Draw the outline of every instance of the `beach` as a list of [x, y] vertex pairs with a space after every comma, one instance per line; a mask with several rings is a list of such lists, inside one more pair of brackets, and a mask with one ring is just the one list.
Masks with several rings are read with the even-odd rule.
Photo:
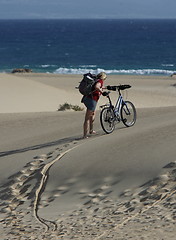
[[[80, 94], [77, 88], [82, 77], [81, 75], [36, 73], [14, 74], [0, 73], [0, 127], [1, 131], [0, 140], [0, 160], [1, 164], [0, 185], [1, 208], [0, 215], [0, 239], [9, 240], [42, 239], [46, 240], [69, 239], [111, 239], [116, 240], [133, 239], [138, 240], [159, 239], [170, 240], [175, 238], [176, 230], [176, 159], [175, 155], [176, 137], [176, 78], [168, 76], [134, 75], [108, 75], [105, 85], [131, 84], [132, 88], [124, 92], [124, 98], [134, 103], [137, 111], [137, 120], [134, 126], [127, 128], [121, 123], [117, 124], [115, 131], [111, 134], [105, 134], [101, 128], [99, 118], [101, 105], [107, 103], [106, 97], [101, 96], [97, 107], [95, 124], [96, 135], [91, 136], [87, 139], [82, 139], [82, 128], [85, 111], [57, 111], [60, 105], [67, 103], [83, 107]], [[113, 91], [111, 95], [113, 102], [117, 98], [117, 94]]]

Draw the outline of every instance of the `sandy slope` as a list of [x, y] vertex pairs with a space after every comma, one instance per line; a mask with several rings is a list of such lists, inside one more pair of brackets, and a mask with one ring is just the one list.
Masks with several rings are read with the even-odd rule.
[[[78, 75], [68, 75], [46, 74], [38, 74], [33, 73], [29, 74], [0, 74], [0, 102], [2, 103], [0, 106], [0, 113], [31, 112], [41, 112], [56, 111], [60, 105], [66, 102], [79, 105], [81, 96], [76, 88], [81, 80], [82, 76]], [[129, 98], [133, 103], [134, 101], [136, 107], [149, 107], [172, 106], [176, 106], [175, 87], [171, 86], [175, 83], [175, 78], [167, 77], [130, 76], [123, 76], [109, 75], [104, 85], [132, 84], [132, 87], [128, 93], [124, 92], [125, 96]], [[115, 100], [117, 96], [116, 93], [112, 93], [112, 99]], [[99, 104], [100, 105], [105, 102], [104, 98], [101, 98]]]
[[[0, 140], [0, 159], [1, 163], [0, 186], [1, 209], [0, 222], [1, 239], [109, 239], [174, 239], [176, 214], [175, 205], [175, 181], [176, 165], [175, 161], [176, 131], [176, 89], [172, 86], [176, 80], [168, 77], [157, 77], [111, 76], [107, 80], [113, 84], [120, 83], [129, 83], [134, 87], [128, 91], [128, 99], [134, 102], [137, 107], [138, 118], [136, 124], [130, 128], [125, 128], [121, 123], [111, 135], [104, 134], [100, 127], [98, 110], [95, 125], [97, 135], [86, 140], [82, 140], [82, 124], [85, 112], [59, 112], [55, 111], [56, 104], [72, 99], [75, 104], [80, 104], [80, 96], [75, 88], [79, 76], [62, 76], [42, 74], [13, 75], [0, 74], [0, 79], [2, 86], [0, 100], [8, 104], [1, 107], [0, 127], [1, 131]], [[65, 91], [61, 98], [57, 98], [58, 92], [62, 93]], [[105, 98], [101, 98], [100, 104], [106, 102]], [[172, 162], [166, 169], [162, 167]], [[27, 101], [33, 93], [30, 103]]]
[[[1, 84], [0, 93], [0, 102], [2, 103], [0, 106], [0, 113], [23, 112], [39, 112], [56, 111], [60, 104], [64, 103], [65, 99], [69, 102], [74, 102], [74, 98], [76, 94], [75, 88], [70, 90], [55, 87], [49, 84], [40, 83], [40, 81], [37, 81], [33, 78], [28, 79], [27, 77], [8, 74], [0, 74], [0, 86]], [[48, 78], [49, 80], [49, 75]]]

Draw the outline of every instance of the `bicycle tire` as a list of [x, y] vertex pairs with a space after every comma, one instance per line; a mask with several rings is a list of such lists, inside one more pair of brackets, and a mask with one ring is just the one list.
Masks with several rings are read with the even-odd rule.
[[129, 101], [125, 101], [121, 108], [121, 119], [123, 123], [126, 127], [130, 127], [134, 125], [136, 121], [137, 116], [136, 111], [136, 109], [133, 103]]
[[108, 107], [104, 107], [106, 108], [103, 108], [100, 114], [100, 120], [101, 126], [104, 131], [104, 132], [108, 134], [113, 132], [115, 128], [114, 117], [114, 113], [112, 109], [113, 108]]

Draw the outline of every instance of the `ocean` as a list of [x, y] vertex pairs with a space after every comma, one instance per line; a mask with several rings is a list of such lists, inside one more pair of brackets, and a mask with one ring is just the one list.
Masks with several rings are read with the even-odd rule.
[[29, 68], [36, 72], [40, 72], [62, 74], [82, 74], [89, 72], [96, 73], [100, 71], [104, 71], [109, 74], [120, 74], [169, 75], [176, 71], [176, 20], [111, 20], [92, 20], [83, 20], [0, 20], [0, 72], [10, 72], [16, 68]]

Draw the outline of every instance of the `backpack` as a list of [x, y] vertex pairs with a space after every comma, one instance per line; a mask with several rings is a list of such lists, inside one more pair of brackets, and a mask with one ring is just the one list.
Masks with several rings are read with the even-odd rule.
[[96, 83], [97, 77], [96, 75], [89, 73], [87, 73], [83, 75], [83, 78], [81, 82], [80, 83], [78, 88], [80, 93], [85, 96], [87, 96], [92, 93], [94, 84]]

